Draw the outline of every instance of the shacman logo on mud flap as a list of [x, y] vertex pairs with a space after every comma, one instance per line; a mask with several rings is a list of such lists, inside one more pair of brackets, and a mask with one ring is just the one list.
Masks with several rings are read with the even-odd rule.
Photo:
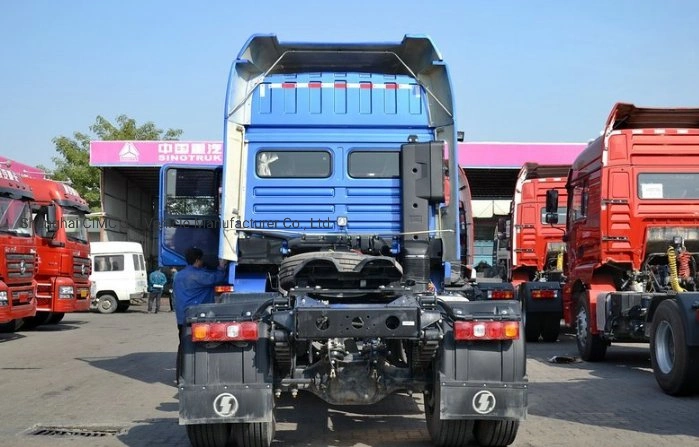
[[222, 417], [229, 417], [236, 413], [238, 408], [238, 401], [232, 394], [228, 393], [220, 393], [215, 399], [213, 403], [213, 408], [216, 414]]
[[472, 403], [473, 408], [477, 413], [482, 414], [487, 414], [493, 411], [496, 405], [496, 401], [495, 397], [493, 393], [487, 390], [482, 390], [475, 394], [473, 398]]

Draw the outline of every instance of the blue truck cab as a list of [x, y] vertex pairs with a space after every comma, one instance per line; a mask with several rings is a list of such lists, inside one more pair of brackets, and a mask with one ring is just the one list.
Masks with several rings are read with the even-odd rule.
[[480, 445], [508, 445], [514, 441], [520, 421], [526, 416], [527, 395], [525, 357], [519, 304], [512, 300], [487, 301], [472, 279], [468, 183], [458, 163], [453, 100], [447, 67], [429, 37], [407, 36], [399, 43], [282, 43], [273, 35], [255, 35], [249, 39], [232, 65], [226, 94], [223, 168], [163, 167], [161, 179], [161, 264], [182, 264], [182, 255], [191, 245], [203, 248], [213, 264], [217, 257], [229, 260], [228, 280], [216, 302], [187, 308], [180, 386], [180, 417], [194, 446], [224, 445], [232, 440], [240, 446], [269, 446], [274, 436], [274, 401], [283, 393], [311, 392], [333, 405], [373, 404], [391, 394], [404, 391], [424, 393], [427, 425], [435, 445], [462, 445], [474, 438]]

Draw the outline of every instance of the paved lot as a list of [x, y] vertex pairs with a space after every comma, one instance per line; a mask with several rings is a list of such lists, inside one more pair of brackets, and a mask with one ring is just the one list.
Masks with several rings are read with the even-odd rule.
[[[138, 307], [124, 314], [109, 315], [89, 314], [70, 314], [60, 325], [14, 334], [0, 334], [0, 446], [189, 446], [184, 428], [177, 425], [177, 395], [173, 386], [176, 331], [173, 313], [148, 314]], [[565, 335], [558, 344], [529, 344], [528, 368], [531, 382], [529, 417], [522, 425], [515, 446], [699, 446], [699, 396], [688, 398], [671, 398], [660, 391], [652, 375], [647, 348], [643, 344], [610, 348], [608, 363], [551, 364], [546, 360], [555, 355], [572, 355], [576, 353], [574, 339]], [[327, 405], [312, 396], [301, 393], [297, 399], [285, 398], [278, 401], [276, 446], [401, 446], [426, 447], [430, 445], [424, 421], [421, 397], [394, 396], [375, 406], [353, 408], [351, 412]], [[85, 428], [94, 431], [111, 429], [119, 433], [102, 436], [36, 435], [30, 434], [37, 426]]]

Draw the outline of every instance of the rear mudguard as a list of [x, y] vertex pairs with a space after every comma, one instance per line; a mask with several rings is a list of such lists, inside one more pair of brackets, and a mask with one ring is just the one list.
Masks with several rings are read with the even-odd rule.
[[235, 300], [224, 298], [222, 304], [207, 304], [188, 308], [186, 314], [187, 323], [182, 342], [183, 348], [182, 381], [179, 387], [179, 424], [259, 422], [271, 422], [273, 418], [274, 399], [272, 386], [273, 380], [268, 329], [266, 323], [260, 323], [259, 332], [261, 338], [254, 342], [194, 343], [191, 336], [191, 323], [199, 321], [223, 321], [250, 320], [256, 313], [263, 312], [269, 302], [279, 294], [240, 294]]
[[[526, 373], [526, 355], [522, 324], [520, 328], [520, 336], [517, 340], [507, 341], [454, 341], [451, 323], [444, 322], [445, 335], [435, 365], [438, 370], [434, 380], [440, 380], [440, 419], [496, 419], [521, 420], [527, 417], [528, 388]], [[485, 301], [450, 304], [452, 314], [460, 317], [484, 319], [500, 315], [514, 316], [521, 322], [520, 302], [509, 300], [507, 301]]]
[[[518, 298], [522, 303], [523, 308], [527, 314], [555, 314], [561, 318], [563, 314], [562, 293], [560, 283], [556, 282], [526, 282], [519, 285], [518, 290]], [[538, 299], [532, 298], [532, 290], [552, 290], [556, 291], [556, 298], [540, 298]]]

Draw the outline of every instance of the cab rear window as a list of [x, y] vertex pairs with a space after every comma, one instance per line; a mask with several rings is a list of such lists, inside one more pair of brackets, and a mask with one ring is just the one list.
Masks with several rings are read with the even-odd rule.
[[400, 166], [399, 153], [394, 151], [354, 151], [349, 154], [348, 173], [350, 177], [359, 178], [395, 178], [399, 177], [400, 171]]
[[272, 178], [325, 178], [331, 176], [331, 154], [327, 151], [259, 151], [256, 156], [256, 173], [259, 177]]

